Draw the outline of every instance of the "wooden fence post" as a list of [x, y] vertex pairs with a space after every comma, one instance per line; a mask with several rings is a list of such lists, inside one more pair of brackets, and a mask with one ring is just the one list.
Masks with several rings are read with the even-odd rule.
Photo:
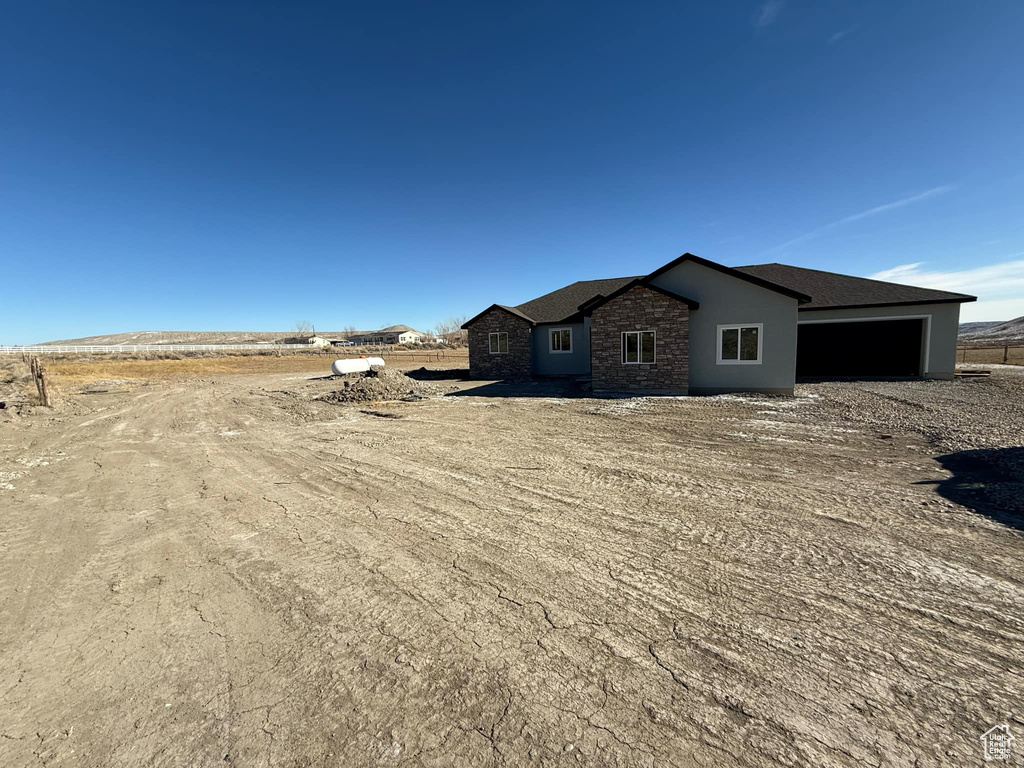
[[30, 359], [30, 370], [33, 376], [41, 405], [46, 406], [50, 406], [45, 376], [45, 369], [35, 356]]
[[1008, 361], [1008, 353], [1009, 345], [1005, 345], [1007, 346], [1004, 346], [1004, 353], [1003, 362], [1005, 365]]

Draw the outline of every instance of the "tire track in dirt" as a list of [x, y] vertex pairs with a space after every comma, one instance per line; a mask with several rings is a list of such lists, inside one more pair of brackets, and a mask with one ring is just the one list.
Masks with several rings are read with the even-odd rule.
[[4, 576], [17, 573], [34, 558], [58, 577], [33, 582], [31, 608], [3, 619], [0, 681], [5, 738], [0, 747], [15, 758], [77, 759], [82, 765], [191, 764], [277, 765], [297, 761], [375, 765], [971, 765], [981, 727], [1010, 718], [1021, 690], [1020, 646], [1022, 585], [1014, 568], [1021, 541], [912, 483], [934, 474], [920, 454], [830, 425], [797, 444], [731, 437], [729, 432], [786, 436], [792, 413], [745, 401], [557, 401], [448, 399], [399, 407], [401, 419], [378, 419], [307, 402], [292, 413], [287, 392], [268, 397], [242, 378], [217, 381], [173, 386], [139, 402], [110, 397], [111, 419], [83, 416], [39, 444], [74, 455], [57, 474], [29, 474], [3, 527], [20, 533], [5, 550]]

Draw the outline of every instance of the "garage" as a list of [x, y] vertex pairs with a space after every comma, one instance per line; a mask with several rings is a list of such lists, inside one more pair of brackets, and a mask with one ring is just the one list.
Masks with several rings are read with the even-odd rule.
[[798, 327], [796, 376], [801, 377], [909, 377], [921, 375], [923, 367], [923, 346], [925, 339], [924, 319], [916, 318], [834, 322], [801, 322]]

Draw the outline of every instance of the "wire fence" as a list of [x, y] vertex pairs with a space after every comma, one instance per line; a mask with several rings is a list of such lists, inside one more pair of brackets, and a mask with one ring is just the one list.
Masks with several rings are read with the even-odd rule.
[[958, 345], [957, 350], [957, 362], [964, 364], [997, 364], [1024, 365], [1024, 345], [1004, 344], [1006, 345]]

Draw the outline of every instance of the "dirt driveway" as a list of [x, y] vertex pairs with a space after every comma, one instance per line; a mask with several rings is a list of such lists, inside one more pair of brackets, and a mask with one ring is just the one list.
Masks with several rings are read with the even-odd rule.
[[950, 480], [922, 436], [829, 417], [814, 397], [608, 400], [461, 395], [369, 408], [311, 401], [333, 385], [282, 374], [163, 383], [126, 392], [82, 396], [66, 412], [0, 422], [0, 766], [937, 766], [982, 764], [980, 733], [1007, 722], [1023, 744], [1024, 537], [1019, 529], [943, 497], [935, 485]]

